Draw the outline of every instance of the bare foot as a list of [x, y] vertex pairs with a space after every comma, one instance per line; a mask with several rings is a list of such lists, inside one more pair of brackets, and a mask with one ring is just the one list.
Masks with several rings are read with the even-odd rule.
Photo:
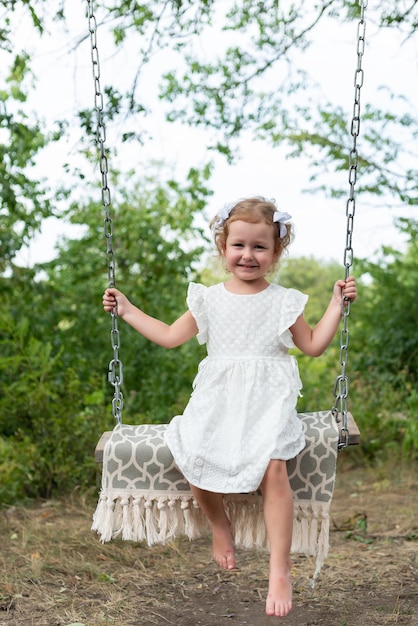
[[291, 574], [290, 569], [285, 572], [277, 570], [270, 573], [269, 588], [266, 603], [266, 614], [272, 616], [285, 617], [290, 613], [292, 606], [292, 585]]
[[222, 568], [226, 570], [232, 570], [236, 566], [233, 541], [229, 524], [226, 526], [216, 526], [212, 525], [213, 545], [213, 557], [217, 564]]

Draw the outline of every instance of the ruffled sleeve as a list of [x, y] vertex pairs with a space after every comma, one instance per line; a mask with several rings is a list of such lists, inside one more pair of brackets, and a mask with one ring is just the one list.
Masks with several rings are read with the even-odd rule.
[[201, 284], [195, 283], [190, 283], [187, 294], [187, 303], [188, 307], [196, 321], [198, 328], [197, 340], [201, 344], [207, 343], [208, 328], [207, 305], [207, 287]]
[[282, 304], [278, 335], [279, 335], [281, 342], [285, 347], [290, 349], [295, 347], [293, 340], [291, 331], [289, 329], [296, 321], [299, 316], [303, 313], [306, 304], [308, 300], [308, 296], [297, 290], [290, 288], [285, 290]]

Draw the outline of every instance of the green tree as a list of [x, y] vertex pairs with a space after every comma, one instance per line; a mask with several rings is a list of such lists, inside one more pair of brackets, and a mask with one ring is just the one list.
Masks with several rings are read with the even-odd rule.
[[397, 226], [407, 238], [407, 248], [403, 252], [390, 247], [383, 247], [378, 258], [374, 261], [363, 259], [357, 261], [358, 272], [363, 278], [359, 285], [359, 296], [354, 317], [355, 322], [351, 340], [350, 373], [354, 375], [351, 397], [355, 414], [362, 433], [362, 449], [368, 459], [398, 462], [403, 459], [418, 458], [418, 434], [417, 425], [418, 399], [416, 375], [418, 364], [418, 339], [416, 329], [418, 310], [416, 299], [416, 288], [418, 281], [418, 254], [417, 241], [418, 225], [416, 220], [398, 219]]
[[416, 378], [418, 370], [418, 336], [417, 332], [418, 306], [416, 298], [416, 291], [418, 283], [418, 221], [402, 218], [396, 222], [398, 228], [407, 238], [407, 251], [401, 251], [389, 246], [383, 247], [378, 258], [374, 261], [363, 259], [358, 262], [360, 272], [368, 278], [367, 285], [363, 288], [365, 299], [357, 314], [359, 326], [356, 333], [362, 348], [357, 358], [357, 366], [372, 376], [380, 379], [385, 379], [396, 385], [407, 380], [412, 385], [416, 384]]
[[[93, 370], [88, 377], [79, 377], [76, 360], [70, 368], [63, 363], [62, 348], [57, 350], [52, 339], [53, 335], [49, 326], [44, 326], [42, 335], [39, 323], [34, 333], [33, 318], [42, 319], [44, 302], [34, 286], [14, 283], [12, 290], [2, 289], [4, 305], [0, 313], [0, 384], [2, 391], [0, 399], [0, 502], [11, 502], [29, 497], [49, 497], [54, 493], [66, 493], [77, 485], [84, 486], [91, 484], [94, 479], [94, 466], [93, 455], [97, 430], [103, 428], [103, 390], [100, 379]], [[23, 297], [23, 290], [33, 293], [29, 307], [26, 303], [29, 297]], [[9, 279], [2, 279], [3, 288]]]
[[[93, 471], [91, 454], [94, 440], [106, 420], [111, 392], [104, 378], [111, 355], [108, 319], [101, 312], [100, 301], [106, 278], [102, 223], [95, 200], [72, 202], [72, 192], [87, 196], [83, 172], [93, 156], [94, 112], [80, 110], [81, 129], [89, 131], [79, 144], [81, 159], [74, 168], [79, 184], [68, 191], [51, 188], [47, 178], [39, 180], [32, 168], [40, 151], [66, 133], [66, 125], [58, 121], [51, 132], [26, 104], [34, 80], [30, 68], [31, 58], [21, 42], [12, 41], [17, 8], [30, 13], [34, 28], [45, 37], [50, 18], [63, 18], [68, 7], [63, 1], [51, 8], [42, 0], [4, 1], [5, 17], [0, 27], [0, 50], [6, 55], [8, 71], [0, 91], [0, 217], [0, 276], [4, 301], [0, 327], [0, 373], [2, 417], [0, 421], [0, 472], [11, 495], [51, 495], [59, 484], [68, 489]], [[160, 92], [169, 120], [207, 129], [209, 146], [232, 160], [243, 132], [276, 145], [288, 144], [290, 157], [309, 156], [313, 167], [313, 183], [325, 192], [341, 196], [342, 190], [330, 174], [348, 166], [350, 141], [344, 112], [332, 102], [324, 102], [302, 62], [317, 26], [325, 21], [337, 25], [349, 20], [356, 25], [360, 4], [352, 0], [322, 0], [313, 5], [303, 0], [288, 5], [271, 0], [256, 4], [250, 0], [146, 1], [134, 4], [125, 0], [107, 0], [96, 5], [113, 31], [116, 50], [137, 40], [139, 64], [134, 66], [130, 88], [124, 94], [113, 86], [104, 86], [106, 117], [111, 123], [131, 112], [124, 126], [122, 140], [148, 141], [140, 123], [150, 111], [140, 89], [141, 71], [162, 49], [171, 50], [172, 68], [166, 63]], [[115, 242], [118, 285], [151, 313], [170, 321], [184, 310], [186, 283], [198, 277], [203, 235], [195, 220], [209, 195], [210, 167], [202, 173], [192, 170], [187, 183], [180, 185], [167, 176], [165, 184], [155, 184], [155, 177], [131, 185], [127, 176], [117, 179]], [[380, 435], [373, 437], [364, 425], [368, 449], [384, 448], [392, 441], [416, 452], [418, 445], [409, 417], [416, 409], [416, 350], [409, 312], [417, 312], [408, 298], [410, 279], [416, 275], [416, 224], [403, 223], [411, 237], [407, 255], [389, 249], [382, 262], [388, 278], [377, 263], [363, 265], [372, 282], [363, 291], [354, 319], [357, 346], [355, 398], [363, 419]], [[360, 192], [391, 197], [406, 209], [417, 203], [416, 116], [405, 98], [386, 89], [386, 102], [363, 110]], [[125, 369], [125, 414], [127, 421], [165, 421], [184, 406], [201, 349], [194, 341], [170, 353], [150, 344], [123, 326], [121, 348]], [[68, 207], [73, 223], [86, 225], [85, 234], [78, 240], [63, 241], [53, 262], [34, 269], [16, 267], [14, 258], [50, 214], [65, 215]], [[328, 300], [333, 268], [316, 267], [312, 260], [301, 260], [298, 266], [282, 266], [283, 284], [289, 271], [290, 285], [311, 293], [308, 317], [315, 321]], [[307, 396], [301, 400], [301, 410], [328, 406], [328, 380], [339, 355], [336, 343], [321, 360], [300, 361]], [[381, 28], [402, 30], [406, 37], [415, 37], [418, 3], [384, 1], [367, 12]], [[403, 417], [402, 425], [387, 416], [388, 437], [375, 416], [388, 413], [390, 402]], [[214, 52], [202, 56], [196, 41], [211, 42], [223, 30], [225, 45], [206, 47]], [[385, 287], [391, 301], [385, 302], [378, 287]], [[382, 354], [387, 337], [390, 329], [389, 351]], [[356, 319], [364, 304], [365, 313], [357, 323]], [[14, 492], [9, 484], [17, 475]]]
[[[106, 245], [104, 240], [102, 215], [97, 204], [88, 199], [85, 204], [72, 206], [72, 220], [85, 226], [85, 234], [79, 239], [62, 240], [54, 260], [32, 269], [13, 267], [13, 275], [0, 278], [3, 302], [0, 324], [0, 415], [0, 493], [0, 499], [9, 502], [15, 498], [42, 496], [46, 497], [94, 482], [94, 447], [102, 431], [114, 427], [111, 411], [111, 389], [106, 380], [107, 364], [113, 356], [110, 343], [110, 317], [104, 314], [100, 300], [106, 284]], [[197, 265], [206, 239], [195, 222], [209, 193], [206, 184], [210, 167], [200, 172], [192, 169], [183, 185], [171, 180], [161, 184], [150, 178], [133, 184], [128, 177], [125, 185], [119, 180], [122, 191], [116, 195], [114, 246], [117, 262], [117, 284], [136, 302], [149, 312], [170, 322], [185, 310], [187, 284], [197, 273]], [[178, 350], [167, 351], [148, 342], [120, 321], [121, 357], [124, 364], [125, 422], [165, 422], [184, 407], [201, 352], [197, 342], [190, 342]]]
[[[291, 157], [303, 155], [311, 161], [313, 182], [324, 192], [341, 195], [341, 177], [335, 178], [330, 174], [347, 169], [351, 145], [348, 129], [350, 121], [342, 107], [324, 100], [320, 87], [307, 72], [305, 61], [319, 28], [326, 24], [330, 29], [350, 23], [353, 27], [353, 67], [356, 29], [360, 11], [359, 0], [322, 0], [314, 4], [301, 0], [295, 3], [279, 3], [275, 0], [255, 3], [251, 0], [143, 1], [134, 5], [126, 0], [100, 0], [94, 5], [97, 10], [99, 29], [111, 29], [116, 53], [128, 45], [137, 47], [131, 75], [125, 73], [129, 88], [112, 85], [112, 77], [104, 74], [105, 113], [109, 121], [124, 117], [122, 140], [150, 141], [146, 123], [137, 123], [151, 113], [154, 101], [142, 87], [142, 71], [165, 51], [170, 50], [170, 56], [164, 58], [159, 97], [164, 101], [168, 119], [208, 130], [208, 145], [232, 159], [239, 153], [237, 142], [244, 133], [269, 142], [274, 146], [287, 145]], [[418, 131], [415, 110], [402, 93], [392, 93], [390, 87], [383, 85], [378, 106], [366, 105], [361, 112], [362, 126], [360, 164], [362, 175], [357, 185], [365, 193], [390, 196], [397, 205], [416, 204], [417, 173], [415, 144]], [[418, 3], [401, 0], [395, 4], [388, 0], [367, 8], [366, 19], [379, 26], [379, 32], [398, 32], [409, 38], [416, 37]], [[12, 46], [13, 19], [19, 19], [16, 6], [32, 12], [34, 27], [44, 34], [52, 18], [55, 32], [68, 9], [63, 2], [47, 10], [44, 0], [5, 3], [7, 26], [4, 30], [6, 41]], [[80, 123], [90, 138], [94, 134], [94, 119], [91, 109], [80, 111]], [[160, 65], [153, 66], [160, 73]]]
[[[44, 9], [47, 4], [44, 0], [25, 1], [19, 2], [4, 0], [1, 4], [2, 10], [0, 32], [0, 58], [3, 71], [0, 84], [0, 274], [10, 269], [18, 252], [31, 241], [33, 237], [40, 229], [44, 219], [57, 213], [56, 204], [56, 191], [51, 189], [46, 175], [40, 176], [33, 171], [38, 156], [48, 145], [61, 139], [65, 130], [65, 124], [54, 120], [49, 131], [39, 114], [29, 109], [28, 100], [31, 92], [36, 85], [36, 79], [31, 69], [31, 56], [25, 49], [26, 41], [16, 43], [14, 39], [14, 26], [28, 14], [34, 33], [41, 35], [44, 29], [43, 20], [47, 18]], [[60, 14], [56, 6], [54, 17]]]
[[59, 133], [48, 138], [43, 132], [39, 121], [30, 123], [27, 115], [19, 105], [25, 102], [27, 97], [24, 86], [25, 80], [30, 72], [28, 63], [30, 59], [25, 55], [17, 55], [14, 60], [7, 79], [7, 87], [0, 90], [0, 127], [2, 131], [0, 146], [0, 213], [1, 219], [0, 242], [0, 272], [5, 270], [22, 246], [28, 243], [40, 226], [44, 218], [49, 216], [54, 212], [45, 180], [41, 181], [30, 175], [30, 166], [34, 165], [36, 155], [50, 140], [58, 138]]
[[[148, 177], [133, 183], [129, 175], [114, 181], [115, 187], [113, 216], [114, 228], [113, 245], [116, 261], [116, 283], [135, 302], [150, 314], [171, 322], [186, 309], [187, 284], [197, 273], [198, 262], [206, 243], [205, 233], [196, 224], [196, 218], [205, 206], [206, 199], [210, 192], [206, 185], [211, 169], [206, 167], [202, 172], [192, 169], [183, 185], [171, 179], [158, 183], [163, 168]], [[74, 205], [71, 211], [71, 223], [85, 225], [86, 233], [80, 238], [61, 241], [57, 258], [40, 267], [46, 274], [45, 290], [48, 301], [48, 326], [54, 330], [54, 342], [63, 348], [63, 362], [72, 367], [76, 362], [81, 377], [88, 377], [88, 371], [101, 372], [104, 377], [113, 354], [110, 337], [110, 317], [104, 314], [101, 307], [101, 298], [107, 283], [107, 258], [102, 216], [99, 207], [92, 199], [83, 204]], [[174, 351], [167, 351], [146, 341], [125, 324], [118, 322], [126, 393], [126, 421], [167, 421], [182, 404], [186, 390], [190, 389], [192, 374], [197, 362], [196, 352], [197, 346], [186, 346]]]
[[[209, 146], [223, 154], [231, 161], [239, 154], [239, 139], [245, 134], [277, 146], [287, 145], [290, 157], [306, 156], [311, 161], [313, 181], [321, 191], [341, 196], [341, 177], [334, 178], [331, 174], [348, 168], [351, 146], [350, 121], [342, 107], [324, 99], [321, 88], [308, 73], [305, 62], [319, 27], [327, 24], [330, 29], [349, 23], [353, 25], [353, 73], [355, 68], [356, 35], [361, 3], [353, 0], [322, 0], [314, 4], [301, 0], [296, 3], [280, 3], [274, 0], [255, 3], [251, 0], [180, 2], [143, 2], [134, 6], [124, 0], [107, 0], [98, 4], [99, 15], [104, 10], [113, 31], [116, 48], [122, 48], [126, 42], [138, 42], [139, 56], [127, 93], [112, 92], [112, 115], [129, 110], [146, 116], [152, 112], [142, 95], [140, 78], [144, 67], [164, 50], [170, 49], [171, 55], [162, 78], [160, 98], [166, 102], [167, 119], [207, 130]], [[390, 87], [383, 85], [378, 106], [367, 105], [360, 113], [363, 118], [360, 161], [362, 175], [358, 188], [367, 194], [392, 196], [394, 204], [417, 204], [417, 152], [409, 147], [415, 145], [418, 128], [413, 105], [407, 101], [403, 93], [393, 93]], [[395, 5], [388, 1], [367, 8], [367, 20], [379, 25], [380, 32], [403, 32], [406, 38], [415, 38], [418, 9], [417, 3], [404, 0]], [[138, 139], [138, 133], [133, 130], [125, 135]]]

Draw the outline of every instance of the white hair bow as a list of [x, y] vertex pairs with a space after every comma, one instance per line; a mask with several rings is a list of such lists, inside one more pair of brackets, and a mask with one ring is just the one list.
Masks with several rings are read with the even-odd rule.
[[216, 226], [222, 226], [223, 223], [228, 219], [231, 212], [235, 205], [236, 204], [232, 203], [226, 205], [218, 212]]
[[277, 210], [273, 215], [273, 222], [281, 224], [280, 225], [280, 237], [282, 238], [286, 235], [287, 231], [285, 224], [290, 220], [292, 216], [286, 212], [282, 212]]

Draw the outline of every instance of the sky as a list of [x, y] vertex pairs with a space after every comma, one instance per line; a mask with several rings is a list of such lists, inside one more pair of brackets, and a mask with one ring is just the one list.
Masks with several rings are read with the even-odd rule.
[[[287, 160], [283, 150], [244, 137], [240, 143], [241, 159], [233, 166], [228, 166], [222, 158], [217, 159], [211, 185], [215, 192], [208, 205], [206, 215], [208, 221], [225, 204], [246, 196], [259, 195], [276, 199], [280, 209], [291, 213], [297, 236], [290, 249], [290, 257], [310, 256], [327, 261], [334, 260], [342, 263], [346, 238], [346, 199], [330, 200], [322, 195], [302, 192], [309, 184], [310, 171], [303, 159]], [[16, 37], [26, 36], [26, 47], [33, 57], [33, 68], [38, 81], [30, 100], [31, 105], [47, 120], [61, 117], [72, 120], [78, 108], [94, 106], [93, 85], [85, 4], [82, 0], [73, 3], [68, 27], [71, 41], [75, 41], [87, 35], [85, 42], [69, 52], [67, 41], [58, 30], [39, 40], [33, 36], [23, 21], [17, 30]], [[321, 84], [324, 96], [347, 109], [347, 134], [353, 106], [355, 69], [357, 65], [356, 38], [358, 20], [337, 30], [323, 27], [306, 57], [306, 62]], [[394, 32], [386, 36], [381, 36], [366, 16], [366, 45], [363, 63], [365, 81], [362, 91], [362, 106], [378, 97], [378, 85], [387, 84], [414, 99], [413, 91], [418, 71], [416, 46], [412, 40], [401, 45], [401, 38]], [[146, 120], [155, 138], [143, 148], [123, 146], [120, 160], [140, 171], [146, 160], [163, 158], [174, 166], [180, 177], [192, 166], [198, 166], [208, 160], [207, 139], [202, 131], [164, 123], [162, 107], [155, 103], [151, 119]], [[367, 257], [386, 244], [402, 246], [402, 239], [393, 226], [394, 212], [381, 201], [373, 205], [357, 197], [353, 239], [354, 257]], [[54, 256], [54, 246], [59, 236], [70, 231], [61, 223], [50, 219], [30, 248], [21, 254], [20, 263], [31, 264], [47, 260]], [[114, 81], [115, 86], [123, 75], [121, 68], [132, 60], [130, 51], [115, 58], [111, 56], [108, 35], [99, 25], [98, 42], [103, 85]], [[38, 173], [63, 178], [62, 164], [76, 152], [77, 137], [76, 134], [60, 147], [55, 146], [39, 159]], [[154, 83], [152, 73], [145, 74], [142, 92], [152, 94]], [[112, 146], [118, 139], [108, 134], [107, 143]], [[348, 172], [340, 174], [347, 183], [347, 198], [349, 189]], [[361, 154], [361, 133], [358, 144]]]

